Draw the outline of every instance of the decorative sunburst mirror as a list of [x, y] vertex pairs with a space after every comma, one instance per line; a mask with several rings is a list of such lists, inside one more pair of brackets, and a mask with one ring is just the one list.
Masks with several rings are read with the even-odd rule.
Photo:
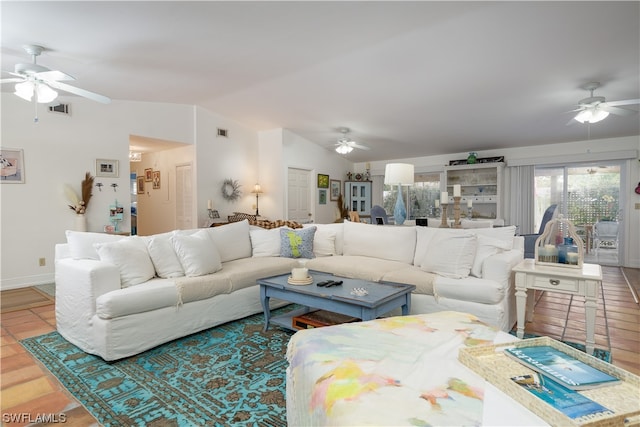
[[221, 189], [222, 195], [225, 200], [231, 201], [235, 201], [239, 199], [242, 194], [240, 188], [241, 186], [237, 180], [225, 179], [222, 184]]

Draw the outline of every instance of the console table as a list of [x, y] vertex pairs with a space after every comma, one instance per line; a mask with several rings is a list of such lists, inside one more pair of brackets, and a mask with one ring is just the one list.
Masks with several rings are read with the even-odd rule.
[[532, 259], [526, 259], [514, 267], [517, 311], [517, 338], [523, 338], [524, 333], [525, 321], [532, 321], [534, 304], [534, 297], [526, 298], [535, 290], [539, 290], [557, 292], [583, 296], [585, 298], [586, 346], [587, 353], [592, 354], [595, 346], [594, 334], [595, 330], [595, 319], [597, 304], [597, 300], [602, 281], [602, 273], [601, 266], [596, 264], [583, 264], [582, 269], [557, 266], [539, 265]]

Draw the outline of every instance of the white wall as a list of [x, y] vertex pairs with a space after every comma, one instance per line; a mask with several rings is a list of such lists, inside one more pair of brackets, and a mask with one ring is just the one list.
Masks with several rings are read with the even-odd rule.
[[[312, 198], [314, 208], [313, 217], [313, 222], [320, 223], [333, 223], [338, 217], [338, 210], [336, 201], [330, 201], [329, 190], [327, 188], [327, 203], [323, 205], [318, 204], [317, 174], [324, 174], [329, 175], [331, 179], [337, 179], [344, 183], [347, 172], [352, 170], [352, 163], [334, 151], [317, 145], [285, 129], [283, 135], [283, 163], [281, 171], [285, 181], [282, 188], [286, 188], [286, 172], [289, 167], [311, 170], [312, 186], [313, 191]], [[283, 216], [286, 212], [286, 199], [282, 205]]]
[[[117, 197], [128, 213], [130, 208], [128, 147], [130, 134], [134, 134], [193, 143], [193, 129], [192, 108], [187, 106], [113, 101], [109, 106], [74, 97], [70, 100], [72, 116], [64, 116], [46, 112], [45, 106], [39, 106], [40, 123], [33, 123], [34, 105], [4, 91], [1, 95], [1, 143], [3, 147], [24, 149], [25, 184], [0, 184], [1, 241], [0, 258], [1, 289], [26, 285], [52, 282], [54, 267], [54, 244], [66, 241], [64, 231], [73, 227], [75, 216], [67, 206], [68, 201], [63, 192], [63, 184], [69, 184], [79, 192], [82, 179], [88, 170], [94, 176], [96, 159], [113, 159], [119, 161], [119, 178], [95, 178], [104, 184], [101, 192], [96, 188], [87, 210], [87, 223], [90, 231], [101, 231], [108, 222], [108, 207]], [[121, 225], [123, 230], [130, 230], [130, 217], [126, 214], [126, 219]], [[38, 267], [38, 258], [46, 258], [45, 267]], [[117, 193], [110, 186], [113, 182], [118, 184]]]

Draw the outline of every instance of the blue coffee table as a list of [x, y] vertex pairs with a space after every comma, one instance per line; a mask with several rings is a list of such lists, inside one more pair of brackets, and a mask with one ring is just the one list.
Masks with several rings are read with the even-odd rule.
[[[325, 310], [358, 318], [364, 321], [374, 319], [398, 307], [402, 307], [402, 315], [409, 315], [411, 302], [411, 293], [416, 286], [389, 282], [374, 282], [365, 280], [345, 278], [322, 272], [310, 271], [310, 275], [313, 279], [313, 283], [306, 285], [293, 285], [288, 283], [289, 274], [275, 276], [259, 279], [257, 282], [260, 287], [260, 295], [265, 318], [264, 330], [267, 330], [270, 322], [289, 329], [294, 329], [290, 320], [294, 317], [316, 309]], [[283, 316], [271, 318], [269, 301], [272, 297], [306, 306], [302, 309], [293, 311]], [[325, 287], [318, 287], [317, 283], [326, 280], [342, 280], [343, 284], [339, 286]], [[353, 288], [365, 288], [369, 294], [365, 296], [356, 296], [351, 294]]]

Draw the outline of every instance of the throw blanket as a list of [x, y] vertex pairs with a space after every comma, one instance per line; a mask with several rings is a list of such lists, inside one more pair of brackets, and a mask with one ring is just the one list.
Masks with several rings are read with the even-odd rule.
[[225, 275], [217, 274], [209, 274], [204, 276], [192, 277], [182, 277], [174, 279], [178, 295], [178, 299], [177, 306], [190, 302], [206, 299], [220, 294], [231, 293], [232, 289], [231, 280]]
[[384, 318], [371, 321], [298, 331], [290, 340], [287, 352], [289, 366], [287, 372], [287, 416], [289, 425], [343, 426], [370, 425], [416, 426], [437, 425], [481, 425], [483, 417], [484, 380], [457, 361], [458, 348], [492, 343], [498, 334], [496, 329], [482, 323], [473, 315], [454, 312], [441, 312], [432, 314]]

